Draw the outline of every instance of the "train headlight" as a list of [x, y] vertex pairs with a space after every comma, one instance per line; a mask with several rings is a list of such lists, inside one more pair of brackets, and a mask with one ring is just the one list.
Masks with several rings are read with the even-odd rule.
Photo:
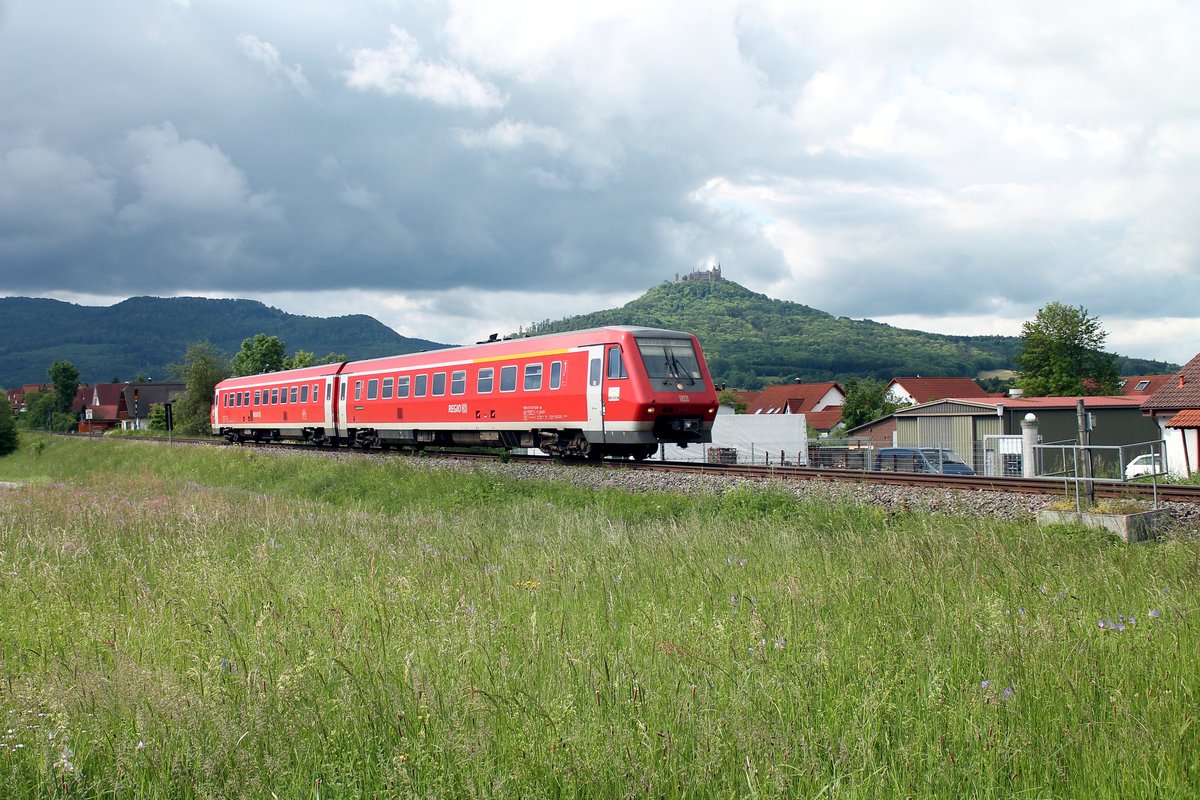
[[648, 415], [652, 415], [656, 412], [656, 408], [653, 406], [649, 406], [651, 407], [647, 407], [646, 412]]

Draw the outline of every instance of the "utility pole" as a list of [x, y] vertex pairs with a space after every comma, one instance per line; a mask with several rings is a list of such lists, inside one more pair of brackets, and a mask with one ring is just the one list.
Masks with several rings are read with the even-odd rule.
[[1081, 468], [1089, 506], [1095, 503], [1095, 488], [1093, 478], [1092, 454], [1090, 448], [1090, 428], [1083, 398], [1079, 397], [1077, 401], [1077, 430], [1078, 444], [1081, 449], [1082, 461]]

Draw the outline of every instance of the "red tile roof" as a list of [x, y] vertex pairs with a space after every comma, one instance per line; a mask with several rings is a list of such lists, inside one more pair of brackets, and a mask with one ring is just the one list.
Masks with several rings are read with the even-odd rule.
[[838, 383], [834, 382], [807, 384], [788, 384], [766, 387], [751, 400], [746, 400], [748, 407], [746, 413], [750, 414], [789, 413], [798, 413], [811, 414], [816, 406], [834, 387], [844, 396], [844, 391]]
[[[999, 402], [1007, 408], [1075, 408], [1080, 397], [1032, 397], [1010, 398]], [[1141, 402], [1138, 396], [1082, 396], [1085, 408], [1137, 408], [1141, 406]]]
[[973, 380], [965, 377], [896, 377], [889, 382], [888, 389], [897, 384], [913, 397], [918, 404], [936, 400], [950, 398], [961, 399], [987, 397], [992, 396]]
[[1167, 424], [1166, 427], [1177, 428], [1200, 428], [1200, 410], [1196, 409], [1182, 410], [1175, 414]]
[[1142, 403], [1143, 408], [1153, 410], [1172, 410], [1200, 408], [1200, 355], [1196, 355], [1182, 369], [1168, 380], [1161, 388]]
[[[1144, 397], [1151, 395], [1172, 379], [1173, 375], [1138, 375], [1122, 377], [1123, 387], [1123, 395], [1139, 395]], [[1145, 381], [1146, 385], [1142, 390], [1136, 388]]]
[[826, 410], [814, 412], [804, 412], [807, 424], [817, 431], [829, 431], [841, 422], [841, 415], [842, 411], [840, 406]]

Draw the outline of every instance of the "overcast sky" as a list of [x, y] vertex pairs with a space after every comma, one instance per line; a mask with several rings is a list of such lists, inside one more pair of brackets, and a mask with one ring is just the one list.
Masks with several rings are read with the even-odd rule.
[[1185, 362], [1200, 348], [1200, 3], [1109, 0], [1081, 2], [934, 0], [859, 2], [527, 2], [243, 0], [0, 0], [0, 295], [47, 296], [101, 306], [138, 294], [256, 298], [296, 314], [369, 313], [406, 335], [462, 343], [538, 321], [620, 305], [675, 274], [720, 263], [727, 277], [753, 290], [839, 314], [938, 332], [1013, 334], [1049, 300], [1084, 306], [1109, 330], [1109, 348], [1121, 354]]

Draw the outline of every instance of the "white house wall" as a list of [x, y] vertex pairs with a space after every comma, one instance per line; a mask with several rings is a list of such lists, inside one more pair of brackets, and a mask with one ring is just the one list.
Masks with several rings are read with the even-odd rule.
[[721, 412], [715, 419], [712, 431], [713, 441], [709, 444], [695, 444], [685, 448], [674, 445], [665, 445], [665, 459], [677, 461], [703, 461], [708, 448], [736, 448], [738, 463], [780, 463], [781, 458], [793, 464], [803, 465], [807, 460], [808, 441], [806, 416], [801, 414], [757, 415], [739, 415]]
[[1198, 446], [1198, 430], [1165, 427], [1170, 418], [1159, 416], [1157, 419], [1165, 445], [1165, 451], [1168, 473], [1174, 477], [1185, 478], [1199, 470], [1198, 457], [1200, 457], [1200, 446]]

